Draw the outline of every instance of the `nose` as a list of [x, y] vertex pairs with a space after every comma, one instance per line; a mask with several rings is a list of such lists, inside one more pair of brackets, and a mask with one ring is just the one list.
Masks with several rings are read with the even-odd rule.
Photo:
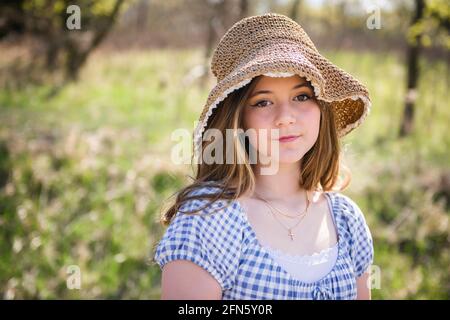
[[276, 117], [276, 126], [280, 126], [287, 125], [295, 123], [296, 119], [293, 113], [289, 104], [290, 103], [284, 103], [279, 106], [278, 111]]

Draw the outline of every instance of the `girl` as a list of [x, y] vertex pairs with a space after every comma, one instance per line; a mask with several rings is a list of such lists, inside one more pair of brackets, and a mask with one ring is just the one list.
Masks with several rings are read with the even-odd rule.
[[[162, 217], [162, 222], [169, 226], [156, 248], [154, 259], [162, 269], [162, 299], [370, 299], [369, 268], [373, 260], [372, 238], [361, 210], [352, 200], [338, 192], [348, 184], [339, 180], [339, 138], [358, 126], [369, 112], [370, 102], [367, 90], [362, 84], [321, 56], [307, 35], [297, 23], [283, 15], [267, 14], [242, 19], [222, 37], [213, 55], [211, 68], [218, 84], [212, 89], [194, 135], [194, 155], [200, 155], [195, 181], [178, 193], [175, 203]], [[224, 139], [210, 139], [209, 132], [220, 132]], [[230, 136], [225, 133], [230, 128], [237, 134]], [[223, 161], [212, 161], [219, 155]]]

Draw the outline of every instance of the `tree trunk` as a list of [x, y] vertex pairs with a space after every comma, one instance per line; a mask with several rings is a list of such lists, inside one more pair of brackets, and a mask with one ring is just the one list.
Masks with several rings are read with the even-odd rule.
[[100, 44], [112, 28], [116, 18], [124, 1], [125, 0], [116, 0], [115, 4], [110, 14], [106, 17], [106, 21], [104, 23], [96, 32], [91, 42], [87, 48], [83, 50], [78, 49], [79, 45], [78, 43], [74, 43], [69, 37], [66, 41], [68, 41], [67, 46], [66, 75], [66, 80], [74, 81], [78, 79], [78, 75], [81, 68], [83, 66], [91, 52]]
[[24, 7], [24, 0], [2, 0], [0, 4], [0, 39], [1, 39], [12, 33], [21, 34], [25, 32], [26, 26]]
[[290, 18], [295, 21], [299, 18], [298, 13], [301, 3], [301, 1], [299, 0], [294, 0], [292, 7], [291, 6]]
[[240, 5], [239, 3], [240, 10], [239, 19], [242, 19], [248, 16], [249, 8], [249, 4], [248, 0], [240, 0]]
[[226, 9], [226, 4], [225, 0], [220, 0], [216, 2], [208, 1], [207, 2], [210, 7], [211, 16], [210, 16], [208, 24], [208, 30], [206, 46], [205, 45], [204, 60], [203, 67], [205, 71], [201, 77], [200, 84], [203, 88], [205, 86], [208, 78], [208, 68], [209, 60], [213, 52], [214, 45], [215, 45], [219, 38], [219, 32], [223, 29], [226, 18], [224, 17]]
[[[419, 62], [421, 42], [421, 34], [417, 34], [414, 39], [414, 43], [409, 43], [407, 49], [407, 92], [405, 100], [405, 104], [403, 113], [403, 117], [400, 128], [399, 137], [404, 137], [410, 135], [413, 129], [415, 103], [417, 96], [417, 85], [419, 77]], [[423, 18], [424, 8], [425, 7], [424, 0], [415, 0], [415, 13], [410, 26], [413, 26]]]

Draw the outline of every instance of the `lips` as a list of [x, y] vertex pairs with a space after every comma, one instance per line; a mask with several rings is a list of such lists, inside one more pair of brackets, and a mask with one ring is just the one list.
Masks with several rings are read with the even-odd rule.
[[283, 136], [279, 138], [279, 141], [282, 142], [290, 142], [295, 140], [299, 138], [300, 135], [286, 135], [288, 136]]

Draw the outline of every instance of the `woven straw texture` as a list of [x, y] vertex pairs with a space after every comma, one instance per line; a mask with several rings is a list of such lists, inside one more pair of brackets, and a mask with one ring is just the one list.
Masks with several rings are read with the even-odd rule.
[[262, 15], [249, 17], [239, 21], [230, 28], [221, 39], [213, 54], [211, 65], [211, 71], [217, 80], [217, 84], [210, 92], [206, 103], [201, 113], [198, 124], [194, 132], [194, 145], [197, 150], [201, 146], [202, 135], [214, 108], [232, 92], [246, 85], [255, 77], [260, 75], [279, 76], [288, 76], [296, 74], [309, 80], [314, 89], [315, 96], [333, 110], [339, 137], [344, 136], [361, 124], [370, 111], [370, 98], [367, 88], [355, 78], [336, 66], [320, 54], [309, 37], [299, 24], [284, 15], [270, 13]]

